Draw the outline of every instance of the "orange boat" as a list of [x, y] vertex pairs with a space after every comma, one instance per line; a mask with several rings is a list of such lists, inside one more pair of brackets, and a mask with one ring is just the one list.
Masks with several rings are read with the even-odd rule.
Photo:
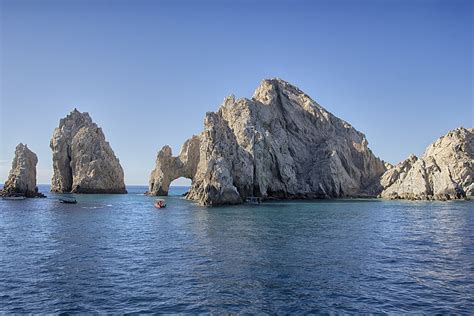
[[166, 204], [164, 200], [158, 199], [156, 201], [155, 199], [154, 206], [157, 208], [165, 208], [166, 206]]

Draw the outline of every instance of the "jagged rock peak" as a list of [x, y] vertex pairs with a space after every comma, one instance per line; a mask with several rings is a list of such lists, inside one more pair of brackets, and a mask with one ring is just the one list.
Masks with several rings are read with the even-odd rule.
[[82, 113], [75, 108], [70, 114], [60, 120], [60, 124], [54, 131], [50, 144], [53, 154], [53, 174], [51, 186], [51, 191], [56, 192], [97, 193], [126, 193], [123, 170], [118, 159], [115, 155], [110, 145], [106, 140], [103, 131], [92, 120], [87, 112]]
[[20, 195], [28, 197], [45, 197], [40, 192], [39, 194], [36, 184], [36, 167], [38, 160], [36, 154], [29, 149], [26, 144], [21, 143], [16, 146], [15, 153], [8, 179], [6, 181], [3, 189], [0, 193], [3, 196], [11, 196]]
[[[386, 170], [384, 163], [373, 155], [363, 134], [354, 129], [351, 125], [328, 112], [298, 88], [280, 79], [268, 79], [262, 81], [251, 99], [230, 96], [226, 98], [217, 112], [210, 112], [205, 115], [203, 132], [196, 137], [195, 146], [186, 151], [198, 160], [194, 174], [186, 176], [192, 179], [192, 186], [187, 197], [204, 205], [211, 205], [240, 203], [250, 196], [257, 196], [265, 198], [320, 198], [354, 196], [373, 196], [380, 192], [379, 176]], [[156, 187], [165, 188], [170, 178], [182, 176], [181, 167], [173, 167], [158, 158], [155, 171], [160, 169], [160, 173], [152, 172], [149, 191], [166, 195], [167, 190], [155, 191]], [[197, 163], [193, 160], [193, 166]]]
[[386, 172], [381, 179], [381, 184], [384, 189], [380, 197], [392, 199], [400, 199], [429, 200], [433, 199], [442, 200], [469, 198], [474, 197], [474, 186], [473, 182], [474, 174], [474, 128], [465, 129], [467, 128], [460, 127], [447, 133], [428, 146], [421, 158], [411, 155], [408, 158]]
[[254, 92], [252, 99], [260, 102], [264, 104], [271, 104], [278, 95], [277, 93], [279, 88], [285, 89], [291, 92], [296, 95], [304, 95], [308, 97], [306, 94], [297, 87], [279, 78], [272, 78], [268, 79], [263, 79], [261, 82]]

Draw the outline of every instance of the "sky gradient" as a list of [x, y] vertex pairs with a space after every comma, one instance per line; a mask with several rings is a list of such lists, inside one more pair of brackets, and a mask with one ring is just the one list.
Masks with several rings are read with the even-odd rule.
[[46, 1], [1, 0], [0, 159], [0, 183], [7, 178], [16, 145], [23, 142], [38, 155], [38, 183], [49, 183], [52, 173], [52, 157], [49, 144], [54, 128], [74, 107], [87, 112], [102, 129], [124, 168], [126, 184], [147, 184], [159, 148], [169, 143], [176, 155], [185, 139], [202, 130], [205, 111], [216, 111], [225, 96], [250, 97], [262, 78], [279, 77], [299, 87], [330, 112], [347, 121], [366, 135], [370, 147], [378, 157], [395, 164], [413, 153], [420, 156], [428, 144], [451, 129], [474, 126], [473, 99], [473, 1], [288, 1], [126, 1], [86, 0]]

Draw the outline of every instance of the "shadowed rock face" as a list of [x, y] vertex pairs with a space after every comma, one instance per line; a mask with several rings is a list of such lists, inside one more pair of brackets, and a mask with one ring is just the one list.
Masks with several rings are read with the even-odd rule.
[[119, 162], [109, 144], [106, 140], [101, 128], [97, 126], [86, 112], [82, 113], [75, 109], [67, 117], [60, 120], [59, 127], [55, 129], [51, 141], [50, 146], [53, 152], [53, 174], [51, 186], [51, 192], [97, 193], [126, 193], [123, 170]]
[[444, 200], [466, 198], [472, 198], [474, 195], [474, 186], [473, 182], [474, 174], [474, 128], [466, 129], [461, 127], [447, 133], [446, 135], [441, 137], [428, 147], [421, 158], [412, 155], [407, 159], [394, 167], [389, 169], [381, 178], [381, 184], [384, 189], [380, 197], [394, 199], [407, 199], [422, 200], [430, 199]]
[[[263, 80], [251, 100], [244, 98], [236, 100], [233, 96], [227, 97], [217, 112], [207, 113], [204, 122], [204, 131], [186, 142], [179, 157], [172, 157], [170, 147], [164, 147], [158, 155], [156, 167], [151, 176], [149, 194], [167, 194], [170, 179], [182, 176], [192, 178], [192, 185], [187, 197], [204, 205], [234, 204], [243, 202], [247, 196], [256, 196], [267, 198], [326, 198], [356, 196], [376, 196], [381, 190], [379, 179], [386, 169], [384, 163], [373, 155], [363, 134], [354, 129], [351, 125], [328, 112], [299, 89], [280, 79]], [[180, 156], [186, 151], [187, 160]]]
[[43, 195], [39, 193], [36, 184], [36, 167], [38, 160], [36, 154], [30, 150], [27, 146], [21, 143], [16, 146], [15, 154], [7, 181], [5, 182], [3, 190], [0, 192], [2, 196], [6, 196], [23, 195], [27, 197], [42, 197]]

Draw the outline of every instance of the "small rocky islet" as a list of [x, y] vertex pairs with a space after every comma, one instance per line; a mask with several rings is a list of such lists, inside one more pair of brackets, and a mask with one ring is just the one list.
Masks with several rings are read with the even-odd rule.
[[88, 193], [127, 193], [125, 186], [123, 169], [120, 164], [119, 160], [115, 155], [110, 145], [106, 140], [102, 129], [95, 124], [87, 112], [82, 113], [75, 109], [64, 118], [60, 120], [59, 126], [54, 130], [50, 145], [53, 155], [53, 175], [51, 183], [51, 192]]
[[[51, 183], [51, 191], [61, 193], [106, 193], [110, 194], [127, 193], [124, 181], [124, 172], [110, 145], [106, 140], [102, 129], [95, 124], [87, 112], [81, 113], [75, 108], [71, 113], [61, 120], [58, 127], [54, 131], [50, 143], [53, 159], [53, 175]], [[5, 183], [4, 188], [0, 193], [3, 196], [23, 195], [27, 197], [38, 196], [36, 185], [36, 170], [37, 156], [21, 143], [17, 147], [9, 178]]]
[[38, 191], [36, 180], [36, 167], [38, 160], [37, 155], [28, 148], [26, 144], [19, 143], [16, 147], [11, 170], [2, 190], [0, 190], [0, 195], [6, 197], [16, 196], [35, 197], [44, 197], [44, 195]]
[[[269, 199], [301, 199], [363, 197], [379, 197], [389, 199], [435, 200], [468, 199], [474, 196], [474, 128], [458, 128], [441, 137], [428, 147], [421, 158], [412, 155], [395, 166], [383, 161], [373, 154], [364, 135], [346, 122], [330, 113], [298, 88], [283, 80], [276, 78], [263, 80], [251, 99], [227, 96], [217, 112], [206, 112], [203, 132], [186, 140], [177, 156], [173, 156], [170, 146], [164, 146], [158, 153], [154, 169], [150, 176], [148, 195], [167, 195], [171, 182], [181, 176], [193, 180], [186, 198], [208, 206], [240, 203], [253, 196]], [[123, 170], [101, 128], [94, 123], [88, 113], [75, 110], [61, 120], [54, 132], [50, 144], [53, 154], [53, 174], [51, 185], [51, 192], [92, 193], [126, 193]], [[19, 144], [16, 149], [11, 171], [0, 195], [5, 196], [23, 195], [29, 197], [43, 196], [36, 188], [36, 172], [37, 156], [25, 145]]]

